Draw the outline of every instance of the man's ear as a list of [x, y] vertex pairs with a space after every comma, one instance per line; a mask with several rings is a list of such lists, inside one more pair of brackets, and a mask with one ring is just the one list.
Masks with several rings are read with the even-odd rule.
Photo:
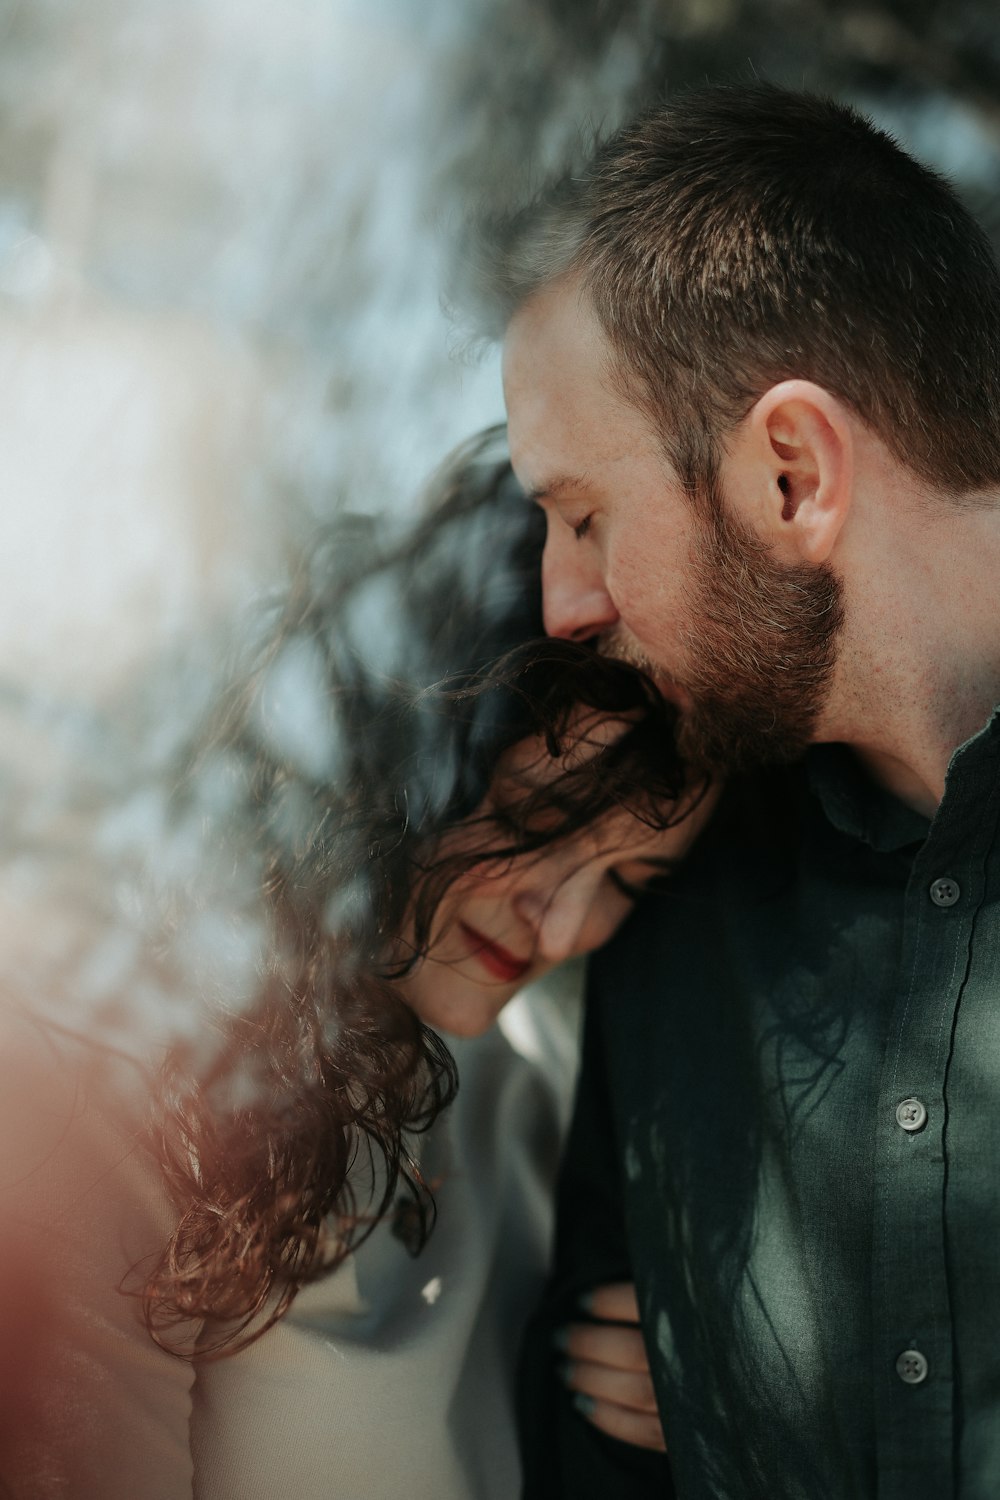
[[778, 383], [762, 395], [732, 436], [722, 481], [740, 502], [756, 532], [782, 556], [817, 565], [828, 562], [851, 506], [853, 491], [853, 433], [847, 409], [839, 399], [812, 382], [797, 379]]

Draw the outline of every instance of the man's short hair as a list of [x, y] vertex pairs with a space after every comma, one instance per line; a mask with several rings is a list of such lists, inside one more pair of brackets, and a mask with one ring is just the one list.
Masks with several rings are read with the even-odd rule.
[[990, 243], [946, 181], [907, 155], [890, 136], [844, 104], [760, 84], [708, 88], [650, 109], [599, 147], [585, 170], [572, 173], [508, 223], [501, 247], [499, 290], [505, 317], [542, 285], [567, 272], [580, 274], [618, 359], [617, 373], [629, 398], [651, 413], [681, 479], [696, 493], [717, 469], [721, 439], [771, 385], [793, 376], [813, 380], [851, 406], [899, 460], [938, 491], [964, 497], [1000, 483], [1000, 277]]

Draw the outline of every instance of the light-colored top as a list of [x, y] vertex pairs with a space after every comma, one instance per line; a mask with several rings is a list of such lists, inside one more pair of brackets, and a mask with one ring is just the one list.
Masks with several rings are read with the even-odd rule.
[[293, 1494], [297, 1500], [511, 1500], [519, 1485], [512, 1411], [513, 1367], [521, 1325], [540, 1289], [549, 1249], [552, 1177], [568, 1104], [575, 1056], [568, 1015], [541, 996], [523, 996], [509, 1010], [503, 1030], [453, 1045], [461, 1082], [458, 1100], [421, 1143], [421, 1170], [437, 1186], [438, 1222], [424, 1252], [414, 1258], [391, 1217], [334, 1275], [301, 1293], [284, 1321], [236, 1356], [196, 1366], [158, 1350], [142, 1327], [137, 1300], [118, 1290], [131, 1268], [166, 1242], [172, 1214], [155, 1164], [137, 1142], [130, 1067], [98, 1070], [99, 1055], [34, 1023], [5, 1016], [0, 1034], [0, 1284], [6, 1288], [0, 1315], [0, 1479], [17, 1500], [273, 1500]]

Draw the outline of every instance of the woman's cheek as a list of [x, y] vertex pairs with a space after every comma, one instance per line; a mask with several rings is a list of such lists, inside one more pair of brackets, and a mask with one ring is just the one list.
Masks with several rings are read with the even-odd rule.
[[634, 904], [626, 897], [616, 892], [603, 897], [595, 906], [584, 926], [581, 936], [581, 951], [589, 952], [604, 945], [616, 932], [632, 909]]

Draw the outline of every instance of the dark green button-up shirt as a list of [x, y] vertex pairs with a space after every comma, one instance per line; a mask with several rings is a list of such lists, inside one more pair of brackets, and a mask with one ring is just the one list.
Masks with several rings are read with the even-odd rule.
[[[802, 766], [742, 793], [742, 805], [723, 815], [668, 894], [648, 900], [614, 945], [595, 961], [580, 1099], [562, 1185], [558, 1264], [550, 1323], [567, 1318], [572, 1299], [587, 1282], [630, 1271], [635, 1277], [678, 1497], [895, 1500], [994, 1500], [1000, 1489], [1000, 732], [997, 720], [954, 755], [941, 808], [931, 824], [874, 786], [843, 747], [818, 747]], [[632, 1462], [625, 1450], [588, 1432], [553, 1385], [530, 1404], [558, 1440], [543, 1442], [526, 1414], [528, 1494], [584, 1496], [592, 1474], [595, 1494], [616, 1494], [611, 1475]], [[669, 1494], [670, 1478], [652, 1470], [621, 1481], [621, 1495]], [[544, 1362], [536, 1344], [525, 1367]]]

